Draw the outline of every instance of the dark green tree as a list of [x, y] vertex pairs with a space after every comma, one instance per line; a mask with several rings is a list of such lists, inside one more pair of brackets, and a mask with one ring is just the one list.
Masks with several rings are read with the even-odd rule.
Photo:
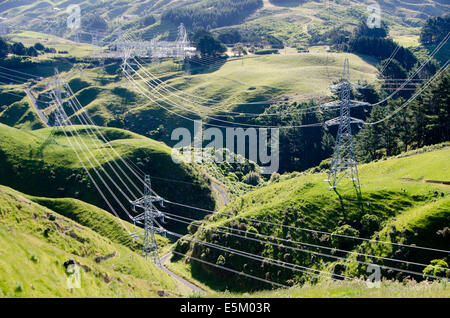
[[8, 54], [9, 50], [9, 46], [7, 42], [2, 38], [0, 38], [0, 58], [5, 58]]
[[22, 56], [27, 54], [27, 50], [23, 44], [19, 42], [15, 42], [17, 43], [13, 43], [11, 47], [11, 53]]
[[33, 47], [29, 47], [27, 50], [27, 51], [26, 55], [30, 56], [35, 57], [39, 55], [38, 51], [32, 46]]
[[425, 45], [439, 43], [450, 31], [450, 13], [442, 17], [433, 17], [427, 20], [425, 24], [422, 28], [420, 36], [420, 42]]
[[35, 43], [34, 48], [39, 51], [41, 51], [45, 50], [45, 46], [38, 42], [39, 43]]
[[194, 35], [196, 49], [201, 53], [202, 57], [209, 56], [217, 56], [225, 53], [227, 49], [225, 45], [215, 38], [210, 32], [202, 30], [203, 31], [199, 31], [199, 34]]

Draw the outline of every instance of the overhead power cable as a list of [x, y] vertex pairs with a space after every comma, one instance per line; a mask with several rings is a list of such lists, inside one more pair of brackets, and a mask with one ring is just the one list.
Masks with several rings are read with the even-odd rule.
[[[220, 233], [227, 234], [236, 237], [248, 240], [257, 242], [263, 244], [267, 244], [281, 248], [283, 248], [301, 252], [314, 255], [318, 255], [322, 257], [330, 258], [345, 262], [356, 262], [363, 265], [374, 265], [373, 263], [369, 263], [364, 261], [360, 261], [357, 259], [354, 260], [346, 258], [320, 252], [308, 250], [300, 248], [289, 246], [279, 244], [271, 242], [240, 235], [233, 233], [216, 230], [212, 228], [207, 228]], [[442, 279], [446, 280], [446, 278], [436, 276], [414, 271], [390, 266], [375, 264], [381, 268], [388, 270], [405, 273], [417, 276], [430, 278], [442, 280]], [[177, 218], [169, 217], [167, 218], [183, 223], [187, 224], [191, 224], [191, 223], [175, 219]], [[237, 252], [233, 249], [233, 253]], [[344, 278], [349, 278], [348, 276]], [[301, 243], [305, 245], [307, 244]], [[347, 266], [349, 265], [345, 264]]]
[[[368, 254], [360, 253], [356, 251], [352, 251], [335, 248], [299, 241], [289, 240], [273, 236], [250, 232], [237, 229], [230, 227], [223, 226], [219, 225], [210, 224], [204, 221], [198, 220], [177, 215], [167, 212], [165, 212], [169, 219], [172, 217], [189, 221], [189, 224], [201, 228], [197, 223], [200, 223], [207, 226], [206, 229], [211, 229], [216, 232], [224, 234], [228, 234], [233, 235], [232, 233], [222, 231], [215, 229], [218, 228], [236, 232], [246, 235], [253, 235], [264, 239], [268, 239], [280, 241], [287, 243], [292, 244], [303, 246], [307, 246], [315, 248], [325, 249], [331, 252], [338, 252], [360, 256], [368, 257], [382, 260], [417, 266], [424, 267], [430, 266], [427, 264], [425, 264], [403, 260]], [[275, 246], [283, 248], [291, 249], [292, 247], [280, 244], [278, 244]], [[445, 270], [450, 270], [450, 269], [441, 267], [435, 266], [435, 268]]]
[[255, 222], [268, 225], [277, 226], [294, 230], [310, 232], [311, 233], [323, 234], [365, 241], [373, 243], [393, 245], [410, 248], [422, 250], [426, 250], [435, 252], [439, 252], [449, 254], [450, 251], [446, 250], [432, 248], [419, 246], [385, 241], [381, 241], [372, 239], [364, 238], [342, 234], [334, 233], [318, 230], [308, 228], [298, 227], [272, 222], [257, 219], [253, 218], [245, 217], [224, 212], [218, 212], [206, 209], [195, 207], [180, 203], [166, 200], [165, 203], [173, 204], [179, 206], [196, 210], [216, 215], [225, 215], [230, 217], [239, 219], [243, 219]]

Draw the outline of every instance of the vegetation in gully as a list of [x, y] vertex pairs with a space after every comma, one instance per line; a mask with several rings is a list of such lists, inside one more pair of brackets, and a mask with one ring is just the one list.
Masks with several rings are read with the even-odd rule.
[[[449, 297], [450, 203], [450, 69], [450, 6], [444, 1], [404, 1], [216, 0], [162, 1], [158, 0], [64, 1], [6, 1], [0, 2], [0, 297], [209, 297], [214, 298], [317, 297]], [[277, 159], [277, 170], [265, 173], [267, 158]], [[189, 136], [188, 144], [179, 147], [184, 136]]]

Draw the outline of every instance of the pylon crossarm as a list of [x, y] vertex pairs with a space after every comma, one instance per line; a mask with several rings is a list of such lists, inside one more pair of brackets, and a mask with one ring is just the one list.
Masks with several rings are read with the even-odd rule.
[[131, 204], [137, 207], [144, 208], [146, 207], [144, 205], [147, 201], [148, 200], [152, 202], [163, 202], [165, 201], [162, 197], [158, 196], [148, 196], [141, 198], [134, 201], [130, 201], [130, 205]]
[[[340, 125], [341, 121], [341, 118], [339, 117], [337, 118], [336, 118], [329, 120], [325, 122], [325, 125], [328, 126]], [[349, 123], [352, 124], [363, 124], [364, 122], [363, 120], [351, 117], [350, 118]]]
[[130, 234], [131, 237], [134, 238], [139, 238], [143, 236], [144, 236], [144, 231], [140, 231], [135, 233]]
[[336, 118], [329, 120], [325, 121], [325, 125], [328, 126], [339, 125], [341, 120], [340, 118]]
[[132, 218], [133, 221], [137, 222], [145, 219], [145, 217], [144, 213], [142, 213], [137, 216]]
[[365, 106], [371, 106], [371, 104], [369, 103], [363, 102], [352, 100], [350, 102], [350, 107]]
[[335, 101], [327, 103], [321, 105], [320, 107], [323, 109], [324, 108], [334, 108], [341, 107], [342, 105], [341, 101]]

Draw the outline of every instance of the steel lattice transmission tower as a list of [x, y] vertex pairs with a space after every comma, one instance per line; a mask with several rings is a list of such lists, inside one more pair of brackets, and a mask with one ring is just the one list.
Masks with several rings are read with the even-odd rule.
[[322, 105], [323, 108], [339, 108], [340, 116], [325, 122], [326, 126], [339, 125], [334, 152], [330, 166], [328, 183], [329, 182], [332, 189], [336, 189], [339, 182], [345, 177], [349, 177], [353, 184], [359, 196], [360, 192], [360, 187], [355, 150], [352, 134], [351, 124], [363, 124], [363, 120], [351, 117], [351, 108], [358, 106], [370, 106], [370, 104], [351, 100], [351, 93], [353, 88], [358, 87], [350, 83], [349, 63], [348, 58], [345, 61], [343, 74], [340, 83], [329, 88], [337, 91], [340, 99], [337, 101]]
[[144, 225], [144, 230], [131, 234], [132, 238], [142, 238], [143, 242], [142, 252], [142, 256], [146, 258], [150, 255], [154, 259], [155, 263], [159, 263], [159, 259], [157, 251], [158, 246], [155, 238], [155, 234], [165, 234], [165, 231], [156, 220], [158, 218], [164, 219], [164, 214], [154, 207], [155, 202], [163, 203], [164, 199], [158, 196], [152, 195], [150, 176], [146, 174], [145, 179], [145, 187], [144, 196], [141, 198], [130, 202], [133, 207], [133, 211], [136, 211], [136, 208], [144, 209], [142, 213], [133, 218], [133, 221]]

